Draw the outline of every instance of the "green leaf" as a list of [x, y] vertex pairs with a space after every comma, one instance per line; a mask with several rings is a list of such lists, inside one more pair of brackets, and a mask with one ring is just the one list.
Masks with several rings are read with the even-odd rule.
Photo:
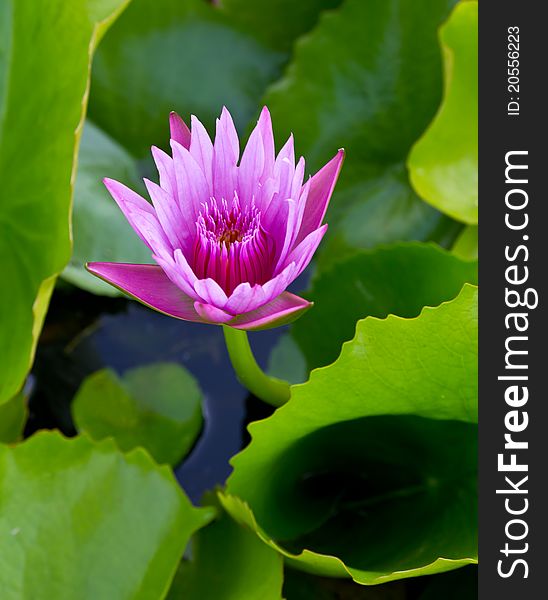
[[405, 318], [416, 317], [424, 306], [435, 306], [458, 295], [464, 283], [477, 283], [477, 263], [463, 261], [437, 246], [414, 243], [402, 243], [366, 251], [360, 251], [332, 264], [330, 269], [320, 271], [306, 296], [315, 303], [314, 308], [292, 326], [292, 335], [305, 355], [309, 369], [331, 363], [338, 357], [342, 343], [354, 337], [356, 320], [369, 316], [382, 318], [391, 313]]
[[405, 169], [405, 160], [412, 145], [432, 119], [441, 97], [441, 60], [436, 35], [437, 29], [453, 4], [452, 0], [394, 0], [390, 2], [365, 2], [361, 0], [346, 0], [338, 11], [323, 14], [317, 27], [297, 44], [294, 57], [284, 78], [271, 87], [264, 100], [271, 110], [278, 141], [283, 141], [293, 130], [298, 151], [306, 157], [308, 168], [312, 173], [334, 155], [338, 147], [346, 147], [347, 157], [326, 219], [330, 224], [329, 241], [323, 251], [325, 256], [350, 248], [363, 247], [404, 239], [430, 240], [442, 238], [446, 230], [454, 225], [420, 200], [410, 186]]
[[148, 154], [151, 144], [167, 145], [168, 135], [167, 116], [174, 109], [186, 119], [193, 112], [211, 131], [223, 105], [229, 108], [238, 127], [242, 129], [257, 112], [258, 102], [268, 83], [279, 75], [286, 54], [265, 46], [250, 34], [234, 28], [225, 14], [202, 0], [154, 0], [134, 0], [101, 45], [94, 63], [90, 112], [92, 120], [138, 158]]
[[384, 321], [370, 317], [358, 322], [355, 339], [345, 344], [339, 358], [333, 365], [315, 370], [306, 384], [292, 386], [292, 399], [269, 418], [249, 425], [252, 443], [233, 459], [234, 472], [229, 478], [223, 504], [235, 519], [252, 527], [263, 541], [282, 552], [293, 564], [308, 571], [334, 576], [350, 576], [361, 584], [376, 584], [396, 579], [449, 570], [477, 560], [476, 486], [477, 406], [477, 288], [466, 284], [457, 299], [434, 308], [425, 308], [418, 318], [406, 319], [389, 315]]
[[140, 446], [148, 450], [156, 462], [176, 465], [190, 450], [201, 430], [203, 418], [201, 408], [202, 394], [195, 379], [181, 365], [169, 363], [159, 363], [128, 370], [121, 379], [112, 371], [108, 369], [99, 371], [86, 378], [76, 395], [72, 407], [74, 421], [79, 431], [85, 432], [97, 440], [112, 436], [124, 452]]
[[357, 249], [369, 249], [378, 245], [406, 240], [419, 241], [434, 241], [444, 247], [450, 247], [461, 228], [460, 224], [442, 215], [420, 199], [410, 187], [404, 165], [400, 164], [375, 178], [364, 175], [364, 179], [351, 173], [343, 181], [342, 187], [337, 188], [331, 204], [327, 219], [330, 226], [326, 240], [320, 248], [319, 269], [329, 268], [338, 259], [351, 254]]
[[280, 337], [270, 353], [267, 370], [268, 374], [279, 379], [286, 380], [293, 384], [302, 383], [306, 380], [308, 375], [307, 371], [306, 360], [299, 347], [289, 333], [285, 333]]
[[283, 563], [281, 555], [263, 543], [248, 529], [240, 526], [222, 511], [218, 519], [194, 535], [191, 544], [191, 560], [182, 562], [167, 600], [204, 600], [209, 598], [227, 600], [280, 600], [283, 580]]
[[269, 46], [281, 50], [288, 51], [296, 38], [308, 31], [316, 24], [321, 11], [337, 8], [343, 0], [301, 0], [297, 3], [292, 0], [278, 0], [274, 2], [270, 0], [256, 0], [252, 3], [247, 0], [223, 0], [219, 7], [232, 18], [234, 22], [253, 34]]
[[33, 359], [34, 351], [56, 276], [69, 260], [71, 247], [69, 223], [72, 171], [86, 105], [91, 57], [101, 36], [126, 4], [125, 0], [5, 0], [0, 5], [0, 179], [2, 183], [2, 199], [0, 211], [0, 280], [5, 283], [0, 299], [0, 353], [2, 360], [0, 371], [0, 403], [7, 401], [19, 391]]
[[412, 149], [408, 162], [412, 184], [419, 195], [435, 207], [454, 218], [469, 224], [476, 224], [478, 219], [478, 9], [477, 2], [465, 1], [458, 5], [447, 22], [440, 30], [440, 40], [444, 57], [445, 89], [444, 98], [438, 113], [423, 136]]
[[463, 230], [455, 242], [452, 248], [452, 252], [457, 256], [463, 259], [468, 260], [474, 259], [475, 261], [478, 257], [478, 226], [466, 226]]
[[78, 169], [74, 193], [73, 226], [74, 245], [72, 257], [62, 275], [64, 279], [92, 293], [112, 296], [120, 294], [117, 290], [86, 271], [84, 263], [92, 261], [139, 263], [152, 263], [150, 252], [135, 233], [102, 183], [103, 178], [109, 177], [122, 182], [137, 191], [141, 186], [136, 162], [123, 148], [98, 128], [88, 121], [84, 128], [78, 162]]
[[0, 443], [15, 443], [21, 438], [28, 415], [27, 400], [26, 395], [22, 389], [18, 394], [4, 404], [0, 404]]
[[0, 585], [3, 600], [19, 600], [23, 598], [65, 600], [110, 598], [134, 600], [164, 597], [187, 542], [193, 532], [207, 523], [213, 515], [210, 509], [195, 509], [181, 491], [168, 468], [156, 466], [142, 449], [123, 456], [110, 440], [95, 445], [85, 437], [67, 439], [54, 432], [41, 432], [14, 448], [0, 446]]

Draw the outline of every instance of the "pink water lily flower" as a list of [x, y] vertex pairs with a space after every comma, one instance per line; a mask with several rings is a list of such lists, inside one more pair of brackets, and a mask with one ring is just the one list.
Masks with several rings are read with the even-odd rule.
[[159, 174], [159, 184], [144, 179], [152, 204], [124, 185], [111, 179], [105, 179], [105, 185], [135, 231], [150, 249], [156, 265], [89, 262], [88, 270], [153, 309], [182, 320], [222, 324], [245, 330], [263, 329], [291, 322], [311, 306], [309, 302], [285, 290], [308, 265], [327, 228], [322, 222], [345, 155], [341, 149], [316, 175], [304, 181], [305, 163], [303, 157], [295, 164], [294, 148], [292, 135], [276, 157], [270, 113], [265, 106], [240, 158], [239, 140], [231, 115], [225, 107], [217, 123], [214, 144], [199, 120], [191, 116], [191, 131], [179, 116], [172, 112], [170, 119], [172, 157], [154, 146], [152, 152]]

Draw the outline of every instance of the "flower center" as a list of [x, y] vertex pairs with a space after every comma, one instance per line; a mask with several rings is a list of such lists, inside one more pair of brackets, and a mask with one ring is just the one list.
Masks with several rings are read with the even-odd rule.
[[261, 226], [261, 213], [252, 200], [250, 204], [242, 207], [236, 194], [230, 204], [223, 198], [219, 204], [214, 197], [204, 204], [196, 222], [197, 232], [193, 265], [195, 273], [199, 278], [213, 278], [228, 295], [241, 283], [247, 282], [251, 285], [266, 283], [272, 275], [274, 251], [274, 243], [272, 239]]
[[255, 206], [253, 201], [250, 206], [240, 207], [239, 197], [235, 196], [230, 206], [223, 197], [219, 206], [215, 198], [210, 198], [209, 202], [202, 204], [203, 209], [200, 213], [197, 221], [198, 235], [227, 248], [237, 242], [249, 241], [257, 232], [260, 226], [260, 212]]
[[237, 241], [239, 242], [242, 240], [242, 236], [241, 232], [237, 229], [228, 229], [223, 232], [218, 241], [219, 241], [220, 245], [224, 244], [228, 247], [233, 243]]

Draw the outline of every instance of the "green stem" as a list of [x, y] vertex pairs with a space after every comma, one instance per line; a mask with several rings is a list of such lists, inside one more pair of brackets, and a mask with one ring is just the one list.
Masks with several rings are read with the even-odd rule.
[[224, 325], [223, 327], [226, 344], [231, 361], [239, 381], [253, 394], [260, 399], [276, 407], [283, 405], [290, 399], [290, 386], [288, 382], [266, 375], [258, 365], [252, 352], [246, 332]]

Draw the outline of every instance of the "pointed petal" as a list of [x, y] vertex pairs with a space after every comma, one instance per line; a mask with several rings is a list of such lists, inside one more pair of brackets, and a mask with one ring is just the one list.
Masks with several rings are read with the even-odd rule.
[[192, 134], [190, 148], [190, 152], [202, 170], [208, 185], [210, 197], [213, 193], [213, 145], [209, 136], [203, 124], [192, 114], [191, 119]]
[[174, 167], [172, 158], [162, 150], [154, 146], [150, 149], [159, 174], [160, 185], [166, 192], [176, 199], [177, 197], [177, 188]]
[[325, 166], [312, 177], [311, 183], [300, 232], [297, 237], [296, 242], [298, 244], [309, 234], [320, 226], [324, 217], [344, 160], [344, 150], [341, 149]]
[[103, 181], [107, 189], [120, 208], [126, 218], [140, 238], [151, 250], [156, 251], [170, 248], [170, 243], [159, 222], [153, 206], [136, 193], [124, 185], [112, 179], [106, 178]]
[[170, 135], [171, 139], [176, 141], [184, 147], [188, 149], [190, 147], [191, 139], [191, 133], [188, 127], [182, 118], [175, 112], [171, 112], [169, 120], [170, 122]]
[[224, 105], [219, 120], [221, 127], [222, 136], [224, 139], [226, 147], [230, 150], [236, 163], [239, 158], [239, 138], [231, 115], [227, 108]]
[[171, 144], [173, 155], [178, 194], [179, 205], [183, 218], [194, 227], [197, 217], [201, 209], [201, 204], [209, 199], [210, 196], [208, 186], [203, 171], [188, 150], [180, 144], [172, 140]]
[[247, 281], [238, 285], [230, 296], [225, 306], [225, 310], [233, 315], [239, 315], [254, 309], [266, 302], [264, 289], [259, 285], [251, 286]]
[[305, 162], [304, 157], [301, 157], [297, 163], [292, 181], [290, 190], [289, 197], [296, 200], [300, 197], [303, 184], [305, 168]]
[[277, 256], [277, 260], [274, 273], [281, 269], [288, 254], [291, 249], [293, 240], [295, 236], [295, 232], [298, 216], [298, 207], [296, 202], [291, 199], [283, 200], [287, 205], [283, 220], [273, 223], [272, 234], [276, 241]]
[[145, 305], [157, 311], [182, 320], [201, 322], [204, 320], [196, 313], [194, 306], [194, 300], [185, 295], [166, 275], [160, 267], [156, 265], [124, 264], [118, 263], [100, 263], [96, 262], [85, 265], [88, 271], [119, 289]]
[[272, 279], [263, 285], [266, 297], [264, 301], [268, 302], [284, 292], [291, 282], [297, 277], [296, 266], [294, 263], [289, 263], [285, 268]]
[[293, 134], [292, 133], [284, 146], [280, 151], [276, 159], [274, 169], [274, 177], [278, 184], [278, 196], [285, 199], [291, 197], [291, 184], [294, 178], [295, 172], [295, 160]]
[[221, 116], [216, 123], [216, 132], [213, 155], [213, 192], [218, 201], [222, 198], [231, 201], [234, 196], [237, 182], [237, 164], [239, 157], [239, 142], [236, 130], [232, 119], [227, 109], [223, 108]]
[[164, 271], [168, 278], [187, 295], [195, 300], [201, 300], [200, 296], [195, 292], [194, 285], [197, 278], [184, 257], [180, 249], [175, 251], [174, 256], [168, 253], [158, 254], [153, 254], [153, 258]]
[[252, 196], [258, 199], [261, 179], [265, 164], [264, 146], [259, 126], [258, 124], [251, 134], [244, 150], [240, 164], [238, 168], [238, 195], [244, 204], [250, 204]]
[[255, 203], [257, 207], [261, 212], [266, 214], [270, 205], [273, 200], [278, 194], [278, 188], [279, 184], [277, 180], [273, 177], [267, 179], [260, 187], [259, 193], [255, 200]]
[[228, 322], [228, 325], [237, 329], [250, 330], [260, 330], [267, 329], [288, 324], [297, 319], [314, 304], [289, 292], [284, 292], [273, 300], [257, 309], [239, 316]]
[[165, 190], [153, 182], [145, 178], [144, 183], [151, 198], [159, 221], [173, 248], [185, 248], [191, 243], [194, 231], [189, 231], [188, 223], [182, 216], [178, 205], [174, 198], [168, 194]]
[[304, 270], [311, 260], [324, 235], [327, 230], [328, 225], [324, 224], [323, 226], [309, 234], [290, 254], [287, 259], [287, 263], [295, 263], [296, 267], [295, 279]]
[[194, 288], [198, 295], [203, 299], [205, 303], [210, 304], [220, 309], [224, 309], [228, 299], [225, 293], [216, 281], [211, 278], [201, 280], [197, 280], [194, 284]]
[[196, 311], [204, 321], [213, 324], [224, 324], [233, 319], [233, 315], [229, 314], [223, 310], [208, 304], [197, 302], [195, 302], [194, 307]]
[[264, 167], [261, 177], [261, 183], [263, 183], [267, 178], [272, 177], [275, 159], [275, 148], [273, 131], [271, 117], [268, 108], [264, 105], [259, 118], [257, 128], [260, 132], [263, 145]]
[[275, 166], [279, 169], [280, 164], [284, 161], [288, 161], [294, 168], [295, 164], [294, 141], [293, 134], [290, 134], [288, 139], [278, 154], [275, 161]]

